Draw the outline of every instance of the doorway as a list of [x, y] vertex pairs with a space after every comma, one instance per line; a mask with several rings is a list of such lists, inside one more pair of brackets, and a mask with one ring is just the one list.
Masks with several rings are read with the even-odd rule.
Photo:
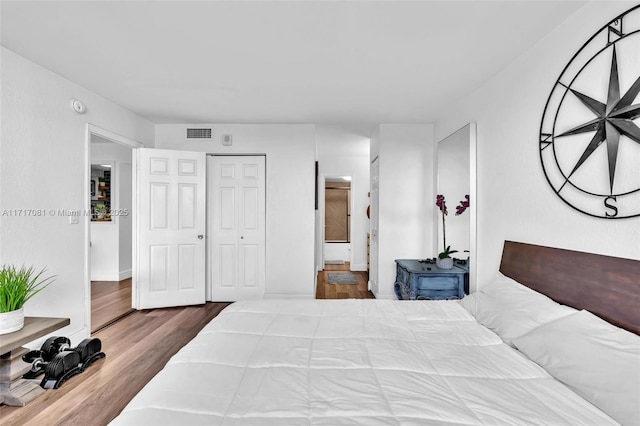
[[351, 189], [350, 177], [342, 177], [340, 178], [328, 178], [325, 182], [325, 243], [350, 243]]
[[342, 265], [351, 263], [351, 233], [352, 229], [351, 216], [352, 205], [351, 188], [351, 176], [324, 176], [324, 236], [323, 241], [324, 265]]
[[133, 259], [132, 243], [134, 236], [133, 213], [133, 178], [132, 157], [133, 149], [138, 148], [141, 144], [92, 125], [87, 125], [86, 140], [86, 194], [85, 211], [88, 218], [86, 222], [86, 241], [85, 272], [87, 297], [86, 326], [90, 334], [109, 325], [132, 311]]

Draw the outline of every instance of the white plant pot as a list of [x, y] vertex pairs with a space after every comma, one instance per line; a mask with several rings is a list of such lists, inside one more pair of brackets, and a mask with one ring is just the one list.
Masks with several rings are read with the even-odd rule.
[[453, 265], [453, 258], [449, 257], [442, 259], [438, 258], [436, 258], [436, 266], [441, 269], [452, 269]]
[[24, 307], [17, 310], [5, 313], [0, 313], [0, 335], [9, 333], [17, 331], [23, 328], [24, 324]]

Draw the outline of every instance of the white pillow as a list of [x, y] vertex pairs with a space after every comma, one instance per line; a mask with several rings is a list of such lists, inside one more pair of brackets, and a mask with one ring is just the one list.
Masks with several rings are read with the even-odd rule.
[[547, 297], [521, 284], [514, 280], [499, 273], [494, 281], [480, 290], [462, 299], [460, 303], [466, 310], [474, 316], [479, 323], [492, 330], [497, 334], [508, 344], [513, 346], [512, 340], [541, 325], [570, 314], [577, 311], [573, 308], [559, 304]]
[[516, 347], [528, 357], [537, 363], [552, 375], [613, 418], [624, 425], [640, 425], [640, 336], [614, 326], [589, 312], [584, 310], [544, 325], [514, 340]]

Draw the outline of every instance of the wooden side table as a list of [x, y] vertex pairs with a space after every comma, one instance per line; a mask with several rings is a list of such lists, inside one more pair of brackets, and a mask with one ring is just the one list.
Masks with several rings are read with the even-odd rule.
[[7, 405], [18, 406], [24, 406], [32, 400], [44, 393], [37, 380], [19, 379], [11, 383], [11, 352], [21, 348], [21, 346], [65, 326], [70, 324], [70, 318], [25, 317], [24, 327], [20, 330], [0, 336], [0, 371], [0, 401]]
[[455, 266], [451, 269], [440, 269], [433, 263], [423, 263], [416, 259], [395, 259], [397, 266], [397, 274], [394, 289], [398, 299], [403, 300], [431, 299], [435, 300], [450, 299], [463, 299], [465, 292], [465, 279], [468, 275], [468, 271], [463, 268]]

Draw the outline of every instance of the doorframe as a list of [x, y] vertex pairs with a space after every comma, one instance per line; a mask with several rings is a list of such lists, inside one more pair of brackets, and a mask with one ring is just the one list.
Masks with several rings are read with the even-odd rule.
[[[115, 143], [129, 147], [133, 150], [145, 146], [142, 143], [90, 123], [86, 123], [85, 130], [85, 157], [84, 190], [84, 217], [88, 218], [91, 206], [90, 184], [91, 174], [91, 138], [95, 135]], [[84, 221], [84, 270], [85, 292], [85, 326], [90, 336], [91, 333], [91, 249], [90, 245], [91, 239], [91, 222], [89, 218]], [[135, 248], [137, 238], [136, 215], [136, 205], [132, 202], [132, 239]], [[137, 267], [136, 258], [134, 254], [132, 261], [132, 308], [134, 303], [135, 286], [137, 285], [135, 278]], [[132, 163], [132, 196], [135, 201], [136, 198], [136, 167]]]

